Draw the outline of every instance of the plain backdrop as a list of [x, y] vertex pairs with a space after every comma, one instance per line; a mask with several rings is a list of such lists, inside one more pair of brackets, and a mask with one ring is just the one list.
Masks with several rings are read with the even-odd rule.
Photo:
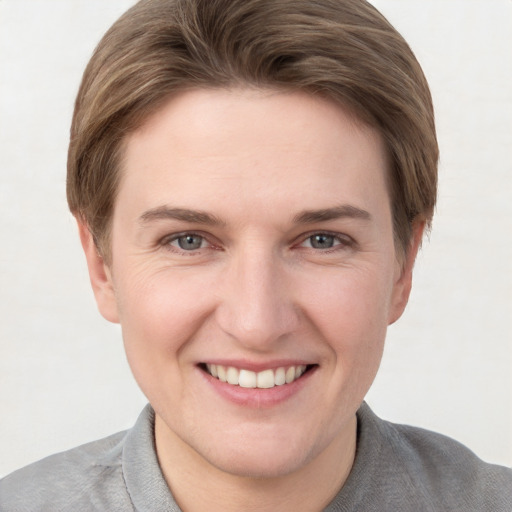
[[[414, 288], [407, 312], [390, 330], [381, 370], [366, 400], [384, 418], [433, 429], [460, 440], [485, 460], [512, 466], [512, 0], [375, 0], [375, 4], [405, 36], [422, 64], [431, 85], [436, 109], [441, 153], [439, 203], [430, 240], [426, 240], [416, 267]], [[46, 455], [131, 427], [145, 401], [132, 378], [125, 359], [119, 327], [107, 323], [97, 313], [74, 223], [65, 203], [66, 153], [72, 106], [83, 68], [101, 35], [133, 1], [123, 0], [0, 0], [0, 476]]]

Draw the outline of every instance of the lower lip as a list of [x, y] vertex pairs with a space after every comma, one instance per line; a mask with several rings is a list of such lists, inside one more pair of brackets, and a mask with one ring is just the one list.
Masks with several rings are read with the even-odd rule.
[[198, 370], [211, 388], [225, 399], [237, 405], [248, 407], [261, 409], [274, 407], [288, 400], [299, 392], [305, 386], [316, 371], [318, 367], [313, 367], [299, 378], [291, 383], [264, 389], [258, 388], [246, 388], [222, 382], [218, 379], [213, 377], [203, 370], [198, 368]]

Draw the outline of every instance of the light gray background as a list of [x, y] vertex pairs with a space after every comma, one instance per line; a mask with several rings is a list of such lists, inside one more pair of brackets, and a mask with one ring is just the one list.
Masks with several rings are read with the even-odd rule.
[[[430, 241], [426, 242], [417, 265], [413, 292], [406, 316], [390, 330], [382, 368], [367, 401], [385, 418], [431, 428], [461, 440], [486, 460], [512, 466], [512, 50], [512, 0], [374, 0], [376, 4], [409, 41], [430, 80], [435, 102], [442, 155], [439, 205]], [[67, 140], [73, 102], [83, 67], [104, 30], [133, 2], [128, 0], [0, 0], [0, 476], [41, 457], [131, 426], [145, 401], [131, 376], [125, 360], [118, 326], [108, 324], [97, 314], [74, 224], [65, 204], [65, 169]]]

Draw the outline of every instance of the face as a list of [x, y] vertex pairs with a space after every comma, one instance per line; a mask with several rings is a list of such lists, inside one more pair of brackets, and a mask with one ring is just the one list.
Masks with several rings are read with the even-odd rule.
[[302, 93], [244, 90], [195, 90], [179, 94], [126, 140], [126, 151], [112, 225], [112, 263], [106, 268], [83, 231], [83, 238], [99, 308], [107, 319], [121, 323], [128, 360], [138, 383], [157, 412], [157, 447], [176, 446], [191, 450], [205, 464], [233, 474], [274, 477], [300, 470], [333, 447], [355, 436], [355, 415], [379, 367], [387, 325], [400, 316], [409, 294], [411, 262], [398, 263], [394, 250], [390, 201], [386, 183], [386, 154], [380, 136], [329, 101]]

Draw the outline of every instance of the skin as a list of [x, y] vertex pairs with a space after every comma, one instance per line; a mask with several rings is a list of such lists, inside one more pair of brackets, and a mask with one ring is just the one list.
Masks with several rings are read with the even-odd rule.
[[[415, 223], [411, 245], [400, 262], [394, 248], [390, 199], [386, 184], [386, 153], [380, 135], [328, 100], [297, 92], [245, 89], [223, 90], [190, 90], [174, 97], [126, 140], [122, 178], [112, 221], [112, 264], [105, 265], [85, 224], [79, 226], [98, 307], [105, 318], [121, 324], [127, 356], [134, 375], [156, 412], [155, 439], [162, 472], [183, 510], [321, 510], [334, 497], [351, 470], [356, 446], [356, 413], [375, 376], [380, 363], [387, 326], [401, 316], [409, 296], [414, 259], [421, 240], [423, 223]], [[224, 385], [203, 371], [203, 362], [260, 370], [286, 364], [307, 364], [309, 369], [286, 396], [281, 389], [240, 391], [237, 401], [222, 392]], [[180, 248], [192, 233], [194, 244]]]

